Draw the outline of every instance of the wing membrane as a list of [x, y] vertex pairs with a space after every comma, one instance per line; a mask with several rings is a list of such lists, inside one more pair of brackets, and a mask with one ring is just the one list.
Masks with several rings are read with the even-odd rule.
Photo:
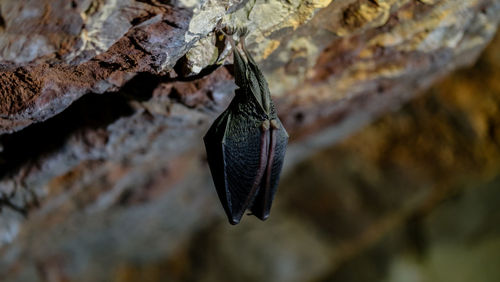
[[[209, 162], [217, 192], [231, 223], [235, 224], [239, 222], [246, 209], [251, 205], [258, 191], [267, 163], [267, 150], [266, 139], [261, 128], [263, 120], [267, 118], [261, 110], [255, 110], [258, 105], [255, 98], [246, 99], [244, 93], [236, 93], [234, 100], [228, 108], [214, 123], [204, 138]], [[245, 103], [241, 103], [240, 99], [245, 99]]]

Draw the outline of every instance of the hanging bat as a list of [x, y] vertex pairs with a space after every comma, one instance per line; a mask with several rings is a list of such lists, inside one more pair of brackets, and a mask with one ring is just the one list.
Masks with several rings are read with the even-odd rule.
[[218, 195], [231, 224], [238, 224], [247, 208], [260, 219], [265, 220], [269, 216], [272, 202], [276, 192], [283, 163], [288, 139], [288, 135], [277, 115], [265, 78], [245, 46], [243, 34], [240, 38], [242, 53], [238, 50], [232, 38], [228, 36], [233, 48], [235, 84], [239, 87], [235, 92], [235, 96], [228, 107], [214, 122], [206, 134], [204, 138], [208, 161]]

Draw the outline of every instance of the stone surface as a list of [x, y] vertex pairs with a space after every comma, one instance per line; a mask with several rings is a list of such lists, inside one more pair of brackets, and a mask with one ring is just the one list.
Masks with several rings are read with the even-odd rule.
[[[457, 66], [471, 62], [496, 30], [498, 5], [497, 1], [483, 0], [412, 1], [408, 0], [374, 1], [357, 0], [343, 1], [250, 1], [242, 3], [238, 1], [206, 1], [202, 6], [186, 1], [167, 3], [159, 1], [44, 1], [14, 1], [5, 1], [0, 8], [3, 16], [3, 31], [0, 35], [0, 51], [1, 77], [0, 133], [17, 131], [34, 122], [40, 122], [61, 112], [82, 95], [90, 93], [101, 93], [118, 90], [136, 74], [145, 72], [165, 76], [186, 52], [212, 32], [219, 19], [224, 24], [246, 26], [250, 31], [248, 39], [250, 49], [262, 63], [269, 79], [272, 92], [287, 115], [292, 127], [309, 127], [323, 117], [344, 116], [356, 118], [361, 109], [374, 113], [385, 110], [379, 100], [403, 99], [401, 92], [412, 94], [414, 89], [426, 86], [441, 73], [445, 73]], [[192, 51], [187, 56], [195, 74], [212, 62], [213, 52], [202, 52], [195, 56]], [[296, 115], [307, 117], [304, 124], [292, 122]], [[356, 101], [360, 99], [369, 104], [365, 109]], [[379, 98], [371, 93], [379, 93], [389, 97]]]
[[[201, 7], [197, 1], [3, 1], [0, 5], [0, 173], [0, 276], [6, 281], [92, 281], [185, 280], [220, 281], [222, 276], [243, 281], [295, 281], [337, 277], [348, 261], [371, 261], [360, 254], [420, 211], [431, 209], [457, 187], [453, 175], [496, 169], [496, 136], [496, 79], [483, 73], [477, 86], [466, 73], [435, 88], [451, 94], [439, 96], [439, 101], [420, 99], [393, 122], [381, 122], [328, 153], [339, 164], [323, 161], [324, 168], [302, 165], [296, 171], [292, 167], [320, 147], [337, 142], [383, 112], [395, 108], [455, 68], [472, 63], [497, 29], [500, 4], [496, 0], [386, 1], [351, 0], [337, 1], [204, 1]], [[234, 89], [230, 68], [216, 63], [229, 64], [228, 49], [212, 31], [219, 21], [229, 25], [244, 25], [249, 28], [248, 46], [264, 69], [275, 100], [293, 141], [287, 159], [286, 171], [291, 175], [302, 175], [307, 168], [320, 170], [306, 174], [301, 180], [283, 180], [281, 197], [268, 224], [245, 218], [243, 225], [230, 229], [225, 223], [206, 165], [201, 138], [211, 121], [226, 107]], [[434, 136], [420, 136], [419, 119], [444, 121], [429, 123], [429, 132], [443, 132]], [[396, 263], [390, 267], [396, 276], [404, 269], [426, 267]], [[320, 181], [341, 183], [339, 190], [320, 188]], [[449, 147], [421, 143], [427, 140], [452, 140]], [[362, 151], [367, 161], [360, 161], [344, 152]], [[435, 113], [422, 110], [433, 105], [445, 105]], [[334, 169], [335, 180], [321, 178], [329, 173]], [[467, 133], [462, 137], [454, 137], [457, 131]], [[499, 69], [482, 61], [485, 68]], [[445, 179], [433, 186], [437, 177]], [[428, 163], [437, 165], [427, 171]], [[414, 147], [422, 151], [404, 151]], [[449, 109], [458, 104], [456, 112]]]

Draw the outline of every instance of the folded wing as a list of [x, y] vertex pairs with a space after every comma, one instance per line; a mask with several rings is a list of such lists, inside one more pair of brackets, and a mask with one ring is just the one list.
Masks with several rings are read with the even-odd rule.
[[253, 99], [247, 100], [243, 103], [238, 100], [243, 98], [245, 94], [238, 95], [238, 92], [232, 103], [224, 113], [217, 119], [204, 137], [209, 165], [212, 173], [217, 192], [231, 224], [237, 224], [248, 207], [252, 204], [257, 193], [264, 175], [268, 157], [268, 138], [262, 128], [262, 123], [266, 117], [261, 111], [255, 111], [257, 101]]

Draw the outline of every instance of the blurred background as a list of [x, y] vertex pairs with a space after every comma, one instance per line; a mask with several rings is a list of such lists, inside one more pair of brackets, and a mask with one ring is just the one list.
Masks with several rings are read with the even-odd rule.
[[[76, 281], [155, 282], [160, 281], [327, 282], [500, 282], [500, 34], [495, 35], [499, 20], [500, 4], [497, 0], [477, 0], [213, 1], [56, 1], [0, 0], [0, 281]], [[246, 214], [237, 226], [229, 225], [214, 188], [201, 138], [211, 123], [229, 103], [235, 88], [229, 46], [213, 30], [219, 20], [226, 24], [245, 24], [249, 27], [248, 46], [266, 75], [282, 120], [291, 136], [284, 170], [269, 220], [263, 222]]]

